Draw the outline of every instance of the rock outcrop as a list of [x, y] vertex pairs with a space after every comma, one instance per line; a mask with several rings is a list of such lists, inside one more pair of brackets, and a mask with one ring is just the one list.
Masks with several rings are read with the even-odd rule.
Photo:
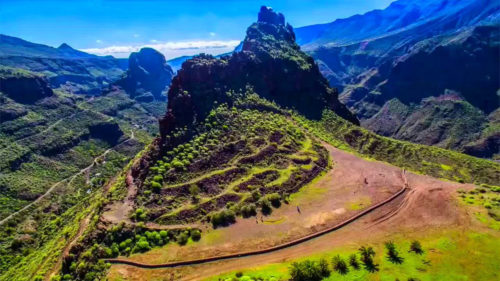
[[165, 100], [164, 92], [168, 87], [172, 79], [173, 71], [170, 66], [166, 63], [165, 57], [159, 52], [151, 48], [143, 48], [138, 52], [132, 53], [129, 58], [129, 68], [122, 79], [115, 83], [120, 86], [133, 98], [140, 101]]
[[43, 98], [53, 96], [53, 91], [48, 85], [47, 81], [44, 77], [30, 74], [28, 73], [16, 73], [15, 71], [5, 70], [1, 69], [0, 72], [0, 91], [5, 94], [13, 100], [20, 103], [27, 104], [33, 103]]
[[197, 120], [203, 120], [216, 103], [231, 102], [231, 96], [226, 94], [231, 91], [237, 92], [249, 86], [262, 97], [275, 102], [281, 106], [294, 109], [309, 118], [319, 119], [324, 109], [332, 109], [339, 115], [355, 124], [359, 123], [356, 117], [342, 104], [338, 100], [338, 94], [336, 90], [329, 87], [327, 82], [323, 77], [313, 59], [301, 51], [299, 46], [295, 42], [295, 35], [293, 29], [289, 24], [285, 24], [284, 16], [274, 12], [271, 8], [262, 7], [259, 14], [258, 21], [249, 27], [241, 51], [219, 59], [206, 55], [197, 56], [183, 63], [182, 67], [172, 81], [168, 96], [169, 103], [165, 117], [160, 120], [160, 129], [162, 137], [174, 129], [190, 125]]

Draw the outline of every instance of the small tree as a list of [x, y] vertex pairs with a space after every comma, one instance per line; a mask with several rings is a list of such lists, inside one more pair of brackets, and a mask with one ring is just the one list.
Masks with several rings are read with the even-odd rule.
[[396, 249], [395, 244], [391, 241], [385, 243], [385, 246], [387, 250], [387, 257], [389, 261], [396, 264], [400, 264], [402, 263], [404, 259], [400, 256], [399, 257], [399, 253]]
[[201, 232], [197, 229], [193, 230], [191, 232], [191, 237], [193, 241], [199, 241], [201, 238]]
[[331, 271], [330, 270], [328, 266], [328, 263], [326, 259], [323, 258], [319, 260], [319, 264], [320, 272], [321, 276], [326, 277], [330, 276]]
[[424, 252], [421, 245], [419, 241], [415, 240], [411, 243], [409, 252], [413, 252], [420, 255], [421, 254]]
[[349, 263], [355, 270], [359, 270], [360, 267], [356, 254], [351, 254], [349, 257]]
[[338, 255], [334, 257], [333, 256], [332, 263], [333, 269], [339, 273], [343, 275], [347, 274], [349, 270], [348, 269], [346, 262]]
[[189, 192], [192, 197], [192, 201], [193, 203], [197, 203], [199, 201], [199, 197], [198, 196], [200, 192], [200, 189], [197, 184], [191, 184], [189, 187]]
[[292, 281], [320, 281], [327, 276], [322, 276], [322, 271], [318, 263], [308, 260], [301, 262], [295, 262], [290, 266], [289, 271]]
[[361, 256], [361, 260], [364, 265], [365, 269], [369, 271], [369, 272], [373, 272], [378, 271], [378, 265], [375, 264], [373, 260], [373, 256], [375, 256], [375, 252], [372, 247], [368, 247], [362, 246], [359, 250]]

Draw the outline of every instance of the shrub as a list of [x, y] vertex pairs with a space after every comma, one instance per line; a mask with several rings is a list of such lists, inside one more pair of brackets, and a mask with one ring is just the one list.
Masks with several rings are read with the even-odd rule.
[[322, 269], [318, 263], [310, 260], [307, 260], [302, 262], [295, 262], [290, 266], [289, 271], [291, 278], [291, 280], [296, 281], [321, 281], [326, 276], [322, 275]]
[[332, 266], [334, 270], [343, 275], [347, 274], [349, 270], [348, 271], [347, 263], [338, 255], [332, 258]]
[[387, 250], [387, 259], [393, 263], [400, 264], [402, 263], [404, 259], [403, 258], [399, 256], [399, 252], [397, 251], [394, 243], [390, 241], [385, 243], [385, 246]]
[[349, 257], [349, 263], [351, 266], [352, 267], [357, 270], [360, 268], [359, 263], [357, 259], [357, 258], [356, 254], [351, 254]]
[[161, 189], [162, 185], [161, 187], [161, 184], [155, 181], [151, 181], [151, 186], [154, 192], [158, 193]]
[[216, 228], [219, 226], [226, 226], [235, 222], [235, 215], [233, 211], [225, 209], [219, 212], [214, 213], [211, 217], [211, 222], [214, 228]]
[[421, 253], [422, 255], [424, 251], [423, 250], [421, 245], [419, 241], [415, 240], [411, 243], [410, 248], [410, 252], [413, 252], [420, 255]]
[[180, 245], [184, 245], [188, 242], [190, 235], [189, 237], [189, 233], [188, 231], [184, 231], [182, 232], [176, 237], [177, 239], [177, 243]]
[[325, 277], [330, 276], [331, 271], [330, 270], [328, 266], [328, 261], [327, 263], [326, 259], [323, 258], [319, 260], [319, 264], [320, 272], [321, 276]]
[[268, 215], [272, 213], [272, 210], [271, 205], [268, 199], [266, 198], [262, 198], [259, 202], [259, 203], [261, 207], [261, 211], [264, 215]]
[[199, 241], [201, 238], [201, 232], [197, 229], [193, 230], [191, 232], [191, 237], [193, 241]]
[[365, 269], [369, 271], [369, 272], [373, 272], [378, 271], [378, 265], [374, 264], [373, 260], [373, 256], [375, 256], [375, 252], [372, 247], [368, 247], [362, 246], [359, 250], [361, 256], [361, 260], [364, 265]]
[[255, 204], [247, 204], [241, 208], [241, 213], [243, 217], [247, 218], [253, 216], [254, 216], [258, 213], [256, 213], [256, 208]]
[[267, 196], [268, 199], [271, 203], [273, 207], [278, 208], [281, 206], [281, 197], [278, 193], [274, 193]]

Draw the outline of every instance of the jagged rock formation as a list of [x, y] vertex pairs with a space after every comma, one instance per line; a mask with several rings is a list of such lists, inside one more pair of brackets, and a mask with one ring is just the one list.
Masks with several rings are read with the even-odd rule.
[[138, 52], [133, 52], [129, 58], [129, 69], [121, 80], [117, 81], [116, 84], [120, 86], [133, 98], [140, 101], [165, 100], [165, 95], [162, 93], [166, 90], [172, 79], [173, 71], [170, 66], [166, 63], [165, 57], [159, 52], [151, 48], [143, 48]]
[[4, 93], [13, 100], [20, 103], [33, 103], [42, 98], [53, 96], [53, 90], [48, 86], [47, 81], [44, 77], [26, 73], [20, 74], [22, 73], [7, 69], [0, 69], [0, 91]]
[[329, 87], [327, 82], [323, 77], [313, 59], [301, 51], [299, 46], [295, 42], [295, 35], [291, 26], [285, 23], [283, 15], [275, 13], [271, 8], [262, 7], [259, 14], [258, 21], [250, 26], [247, 30], [247, 35], [243, 43], [242, 51], [220, 59], [207, 55], [200, 55], [185, 62], [172, 82], [168, 95], [169, 102], [166, 115], [160, 122], [161, 135], [164, 136], [174, 129], [190, 125], [197, 120], [203, 120], [215, 103], [231, 102], [231, 95], [226, 93], [233, 91], [237, 92], [243, 90], [248, 86], [252, 87], [255, 92], [266, 99], [277, 102], [281, 106], [295, 109], [309, 118], [319, 119], [323, 110], [327, 108], [334, 110], [337, 114], [353, 123], [358, 124], [356, 117], [342, 104], [337, 99], [338, 95], [337, 91]]

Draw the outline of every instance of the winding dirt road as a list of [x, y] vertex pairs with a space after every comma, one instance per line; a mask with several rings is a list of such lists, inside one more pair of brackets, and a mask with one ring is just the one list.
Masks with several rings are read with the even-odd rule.
[[167, 268], [192, 265], [200, 264], [223, 260], [246, 257], [251, 256], [260, 255], [277, 251], [297, 245], [331, 232], [339, 229], [349, 224], [371, 212], [391, 202], [406, 192], [408, 188], [406, 184], [402, 189], [395, 194], [385, 200], [366, 209], [354, 216], [338, 224], [321, 231], [309, 235], [286, 243], [269, 248], [261, 250], [245, 252], [233, 254], [186, 261], [182, 261], [162, 264], [148, 264], [136, 262], [124, 259], [105, 259], [104, 261], [114, 264], [124, 264], [144, 268]]

